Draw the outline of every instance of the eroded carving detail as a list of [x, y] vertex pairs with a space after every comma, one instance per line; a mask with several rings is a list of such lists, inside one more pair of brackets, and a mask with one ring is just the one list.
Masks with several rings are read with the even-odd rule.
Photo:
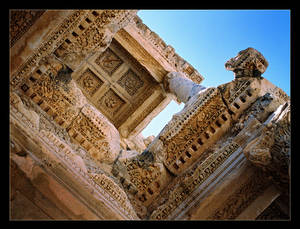
[[97, 184], [107, 191], [113, 198], [114, 200], [118, 202], [122, 210], [122, 211], [126, 212], [126, 214], [135, 216], [136, 214], [130, 203], [126, 194], [112, 179], [107, 176], [103, 174], [98, 174], [92, 173], [94, 174], [90, 174], [90, 176], [96, 183]]
[[86, 92], [90, 95], [88, 96], [93, 96], [98, 89], [103, 85], [103, 81], [98, 78], [90, 69], [86, 69], [77, 80], [77, 81], [79, 84], [84, 90]]
[[[192, 154], [197, 154], [198, 149], [201, 148], [204, 141], [209, 138], [212, 130], [207, 130], [208, 127], [219, 119], [220, 115], [226, 111], [226, 107], [223, 102], [220, 94], [216, 88], [209, 88], [200, 94], [198, 98], [194, 100], [195, 101], [184, 108], [183, 111], [173, 116], [173, 118], [162, 131], [159, 136], [159, 139], [163, 142], [164, 146], [165, 159], [164, 163], [170, 170], [176, 174], [182, 171], [181, 165], [185, 168], [193, 163], [194, 160], [189, 160], [192, 156]], [[193, 151], [189, 151], [189, 147], [193, 147]]]
[[96, 65], [97, 64], [103, 69], [111, 76], [116, 70], [123, 62], [110, 48], [107, 48], [95, 61]]
[[[85, 58], [92, 53], [98, 52], [102, 52], [107, 49], [110, 44], [112, 40], [113, 36], [122, 25], [125, 26], [131, 19], [136, 12], [133, 10], [99, 10], [95, 11], [91, 11], [92, 16], [88, 16], [89, 25], [85, 29], [82, 25], [83, 31], [80, 35], [74, 31], [69, 34], [69, 39], [67, 38], [63, 44], [55, 51], [56, 55], [60, 58], [72, 68], [76, 68], [80, 63]], [[112, 69], [107, 68], [107, 64], [104, 69], [109, 70], [110, 74]]]
[[144, 84], [144, 82], [140, 79], [138, 75], [137, 75], [130, 69], [118, 80], [118, 84], [123, 87], [130, 96], [134, 96], [138, 91]]
[[25, 61], [11, 77], [10, 85], [14, 88], [21, 84], [26, 80], [29, 75], [43, 58], [50, 55], [59, 44], [63, 42], [63, 38], [69, 33], [69, 31], [73, 29], [76, 24], [80, 21], [82, 16], [86, 14], [86, 12], [80, 10], [75, 12], [64, 20], [60, 25], [57, 30], [50, 34], [49, 36], [35, 52]]
[[101, 110], [104, 110], [105, 113], [109, 113], [112, 117], [113, 116], [127, 103], [111, 89], [109, 89], [104, 95], [101, 99], [98, 100], [98, 105]]

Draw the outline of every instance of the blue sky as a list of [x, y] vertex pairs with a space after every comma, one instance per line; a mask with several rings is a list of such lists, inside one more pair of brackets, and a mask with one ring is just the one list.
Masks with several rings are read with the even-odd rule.
[[[227, 60], [237, 55], [238, 52], [249, 47], [253, 47], [262, 53], [269, 63], [269, 65], [263, 76], [267, 79], [290, 95], [290, 10], [139, 10], [137, 14], [148, 27], [162, 38], [166, 44], [171, 45], [179, 55], [191, 64], [205, 78], [202, 82], [203, 87], [216, 86], [229, 82], [234, 79], [233, 72], [225, 70], [224, 64]], [[183, 108], [184, 104], [178, 105], [173, 101], [158, 117], [154, 119], [142, 133], [146, 137], [150, 135], [157, 135], [166, 123], [171, 119], [173, 114], [177, 112]]]

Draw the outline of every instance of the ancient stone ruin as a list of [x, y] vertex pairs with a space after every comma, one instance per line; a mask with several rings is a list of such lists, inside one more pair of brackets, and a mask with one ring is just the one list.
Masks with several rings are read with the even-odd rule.
[[[137, 10], [10, 10], [10, 82], [9, 93], [10, 151], [9, 155], [10, 171], [9, 183], [10, 189], [9, 215], [11, 220], [255, 220], [290, 220], [290, 140], [291, 136], [290, 99], [286, 93], [262, 76], [268, 66], [268, 62], [258, 50], [250, 48], [240, 51], [238, 55], [225, 63], [225, 68], [233, 72], [233, 81], [214, 87], [205, 87], [200, 84], [204, 78], [197, 70], [182, 58], [154, 32], [149, 29], [136, 14]], [[184, 103], [184, 108], [173, 117], [157, 136], [145, 139], [140, 133], [172, 100]]]

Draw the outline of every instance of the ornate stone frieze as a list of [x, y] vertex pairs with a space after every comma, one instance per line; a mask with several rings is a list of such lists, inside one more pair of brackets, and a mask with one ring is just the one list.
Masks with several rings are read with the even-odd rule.
[[122, 210], [123, 211], [127, 213], [128, 215], [135, 216], [136, 214], [133, 208], [130, 203], [126, 194], [113, 180], [104, 174], [90, 174], [90, 176], [95, 182], [97, 184], [107, 191], [114, 199], [114, 200], [118, 202]]
[[[125, 26], [132, 18], [136, 11], [132, 10], [99, 10], [95, 11], [87, 10], [78, 10], [65, 19], [48, 37], [40, 46], [18, 69], [11, 78], [11, 86], [14, 87], [20, 84], [22, 80], [27, 78], [29, 73], [31, 73], [39, 63], [41, 59], [53, 53], [73, 70], [77, 67], [84, 58], [91, 53], [95, 52], [97, 47], [104, 51], [110, 43], [113, 35], [111, 29], [115, 33], [120, 26]], [[114, 23], [118, 26], [113, 26]]]
[[[216, 88], [208, 88], [208, 89], [199, 94], [193, 103], [187, 105], [180, 113], [176, 114], [159, 135], [159, 138], [162, 142], [164, 146], [164, 150], [165, 158], [164, 162], [168, 169], [175, 174], [179, 174], [180, 173], [189, 166], [192, 165], [195, 160], [203, 151], [204, 144], [212, 135], [216, 133], [218, 129], [225, 121], [229, 120], [229, 116], [226, 114], [226, 107], [223, 102], [221, 95]], [[219, 125], [215, 125], [217, 121]]]
[[103, 52], [109, 45], [114, 35], [121, 26], [125, 26], [131, 19], [136, 12], [133, 10], [94, 10], [89, 13], [85, 19], [81, 21], [81, 22], [75, 30], [70, 32], [68, 38], [66, 38], [64, 43], [59, 47], [55, 53], [61, 59], [66, 63], [73, 69], [77, 67], [83, 59], [95, 52]]
[[32, 74], [20, 87], [21, 91], [29, 97], [33, 101], [38, 105], [61, 126], [65, 128], [72, 122], [77, 115], [81, 107], [87, 102], [85, 98], [82, 94], [80, 90], [75, 84], [75, 83], [69, 79], [67, 79], [67, 83], [61, 75], [59, 79], [60, 72], [63, 68], [61, 64], [57, 63], [56, 68], [52, 67], [47, 69], [44, 73], [39, 69]]
[[54, 52], [56, 47], [57, 47], [63, 42], [63, 38], [67, 36], [69, 33], [77, 24], [87, 12], [78, 10], [65, 19], [48, 37], [36, 50], [18, 69], [11, 77], [10, 83], [11, 87], [15, 88], [30, 76], [28, 75], [33, 72], [39, 64], [42, 59], [47, 56]]
[[[128, 155], [124, 157], [120, 157], [118, 162], [114, 166], [113, 170], [113, 174], [119, 179], [124, 188], [134, 200], [136, 207], [141, 206], [147, 207], [159, 194], [160, 192], [166, 185], [171, 179], [170, 175], [163, 165], [162, 163], [156, 162], [150, 152], [143, 152], [142, 154]], [[146, 213], [139, 213], [144, 215]]]

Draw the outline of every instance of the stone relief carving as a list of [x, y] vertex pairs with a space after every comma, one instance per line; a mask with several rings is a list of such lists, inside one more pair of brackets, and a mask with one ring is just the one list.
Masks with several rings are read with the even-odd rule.
[[[159, 138], [162, 142], [164, 146], [165, 160], [164, 162], [168, 169], [176, 174], [181, 173], [183, 168], [186, 168], [192, 164], [199, 155], [197, 152], [202, 147], [204, 142], [209, 139], [211, 134], [216, 131], [218, 127], [215, 127], [214, 131], [212, 129], [208, 130], [212, 123], [218, 121], [218, 119], [222, 119], [221, 115], [226, 111], [226, 107], [223, 102], [220, 94], [216, 88], [208, 88], [208, 89], [197, 95], [197, 99], [194, 99], [194, 102], [189, 104], [169, 122], [159, 135]], [[223, 123], [225, 120], [219, 122]]]
[[39, 68], [34, 74], [32, 74], [29, 78], [21, 87], [21, 91], [22, 91], [38, 105], [57, 122], [60, 126], [67, 127], [71, 123], [78, 113], [80, 108], [86, 103], [86, 99], [82, 94], [80, 90], [71, 79], [70, 75], [70, 71], [60, 63], [55, 61], [51, 58], [47, 58], [43, 63], [40, 68], [44, 70], [44, 74]]
[[83, 88], [84, 92], [86, 92], [90, 95], [88, 96], [93, 96], [98, 89], [102, 86], [104, 82], [97, 77], [91, 70], [87, 68], [81, 75], [77, 80], [78, 84]]
[[168, 190], [165, 194], [166, 198], [163, 198], [164, 202], [151, 214], [150, 219], [167, 219], [170, 214], [202, 183], [226, 160], [229, 156], [239, 148], [238, 144], [234, 142], [231, 142], [226, 145], [220, 149], [214, 152], [201, 162], [194, 166], [181, 176], [179, 177], [177, 181], [173, 187]]
[[103, 69], [111, 76], [115, 71], [123, 62], [110, 48], [107, 48], [95, 61], [96, 65], [97, 64]]
[[90, 176], [95, 182], [109, 192], [109, 194], [113, 196], [114, 200], [118, 202], [123, 210], [124, 211], [129, 213], [126, 214], [135, 216], [136, 214], [133, 208], [130, 203], [126, 194], [116, 183], [115, 181], [104, 174], [99, 174], [91, 173]]
[[41, 45], [18, 69], [11, 77], [10, 84], [13, 88], [15, 88], [24, 82], [29, 76], [29, 74], [33, 72], [39, 64], [42, 59], [52, 54], [55, 50], [64, 40], [69, 33], [79, 22], [86, 13], [85, 11], [78, 10], [65, 19], [64, 20], [55, 31], [53, 31], [45, 41]]
[[[121, 150], [119, 133], [102, 114], [89, 104], [71, 79], [72, 68], [91, 52], [107, 50], [96, 61], [102, 59], [98, 64], [111, 75], [123, 63], [107, 48], [112, 38], [112, 34], [118, 30], [120, 24], [126, 24], [133, 14], [122, 14], [126, 11], [92, 11], [94, 21], [86, 22], [90, 25], [81, 33], [64, 30], [73, 28], [71, 24], [78, 25], [88, 15], [77, 12], [70, 16], [65, 25], [51, 35], [47, 44], [43, 44], [39, 52], [29, 59], [12, 78], [12, 85], [22, 91], [43, 110], [68, 131], [69, 135], [96, 161], [113, 165], [112, 172], [124, 189], [119, 187], [116, 181], [96, 168], [97, 164], [86, 165], [81, 156], [73, 155], [64, 142], [54, 134], [42, 128], [48, 124], [40, 124], [46, 120], [35, 122], [40, 115], [25, 109], [17, 93], [11, 93], [10, 101], [13, 111], [24, 115], [23, 119], [38, 133], [67, 161], [95, 187], [100, 186], [106, 190], [112, 201], [117, 201], [122, 212], [132, 217], [137, 213], [142, 218], [165, 219], [234, 152], [241, 146], [233, 141], [220, 149], [209, 153], [205, 150], [223, 136], [227, 129], [232, 128], [233, 105], [241, 113], [246, 110], [236, 128], [240, 130], [244, 128], [243, 124], [252, 115], [262, 122], [275, 110], [282, 100], [288, 100], [285, 94], [276, 89], [270, 89], [263, 97], [259, 97], [255, 86], [259, 76], [266, 70], [268, 63], [260, 53], [251, 48], [241, 51], [239, 55], [226, 63], [225, 67], [235, 72], [236, 78], [233, 82], [214, 88], [204, 88], [194, 83], [189, 87], [189, 91], [183, 90], [178, 94], [186, 104], [183, 110], [174, 116], [168, 124], [142, 154]], [[245, 150], [245, 154], [251, 162], [273, 172], [282, 171], [282, 167], [289, 169], [290, 141], [290, 126], [289, 105], [284, 105], [274, 118], [265, 128], [260, 136], [249, 143]], [[166, 58], [191, 77], [196, 72], [176, 56], [171, 47], [162, 43], [157, 35], [149, 31], [140, 25], [145, 34], [151, 38], [159, 50], [163, 47]], [[251, 189], [253, 196], [242, 199], [242, 204], [235, 205], [236, 197], [230, 199], [223, 209], [218, 209], [212, 218], [234, 218], [238, 214], [235, 208], [245, 208], [254, 196], [251, 183], [249, 188], [242, 188], [236, 195]], [[124, 105], [125, 101], [110, 89], [98, 102], [113, 115]], [[143, 81], [131, 71], [117, 82], [133, 97], [143, 85]], [[90, 71], [83, 74], [77, 82], [92, 96], [103, 83], [97, 76], [93, 76]], [[167, 195], [150, 216], [147, 208], [170, 182], [175, 180], [180, 181], [167, 191]], [[59, 165], [50, 158], [45, 157], [41, 159], [45, 165], [54, 169]], [[166, 88], [175, 93], [182, 89], [172, 83], [169, 75]], [[49, 53], [52, 42], [56, 42], [59, 47], [55, 52], [55, 58]], [[56, 60], [57, 56], [70, 65], [70, 68]], [[55, 40], [63, 33], [63, 42]], [[275, 92], [278, 98], [276, 103], [272, 102]], [[243, 105], [242, 109], [236, 102], [238, 98]], [[34, 72], [31, 68], [38, 63], [38, 68]], [[66, 41], [68, 36], [73, 36], [72, 41]], [[223, 133], [216, 135], [220, 129]], [[23, 80], [20, 76], [26, 76]]]
[[[111, 179], [101, 171], [100, 174], [91, 173], [87, 170], [84, 162], [83, 162], [81, 157], [70, 148], [70, 144], [66, 144], [63, 140], [59, 138], [53, 133], [45, 130], [35, 131], [31, 127], [30, 132], [34, 132], [31, 136], [39, 135], [38, 142], [40, 142], [42, 138], [44, 144], [40, 145], [42, 154], [37, 154], [35, 160], [38, 159], [41, 166], [44, 166], [53, 171], [57, 170], [61, 166], [62, 166], [61, 162], [56, 159], [51, 155], [51, 157], [44, 155], [44, 152], [48, 152], [48, 150], [56, 152], [55, 155], [61, 159], [63, 163], [69, 165], [68, 169], [72, 168], [75, 176], [79, 178], [79, 177], [84, 177], [85, 183], [81, 184], [85, 187], [92, 193], [96, 192], [100, 193], [102, 197], [110, 201], [111, 207], [113, 206], [125, 215], [129, 219], [136, 219], [137, 217], [122, 189], [116, 185], [112, 179]], [[23, 120], [22, 124], [23, 128], [30, 128], [29, 123], [27, 117], [23, 116], [21, 112], [13, 109], [14, 114], [12, 118], [13, 118], [13, 122], [20, 122], [19, 117]]]
[[103, 162], [110, 164], [114, 161], [118, 154], [120, 150], [120, 139], [118, 131], [115, 128], [107, 119], [107, 118], [98, 111], [92, 106], [88, 104], [84, 106], [79, 114], [68, 128], [68, 132], [72, 138], [86, 149], [96, 161]]
[[207, 220], [232, 220], [236, 218], [247, 206], [261, 194], [270, 184], [269, 180], [266, 179], [265, 174], [261, 171], [257, 171], [257, 173], [249, 178], [244, 184], [229, 197], [225, 203], [224, 203], [209, 216]]
[[105, 95], [98, 100], [98, 104], [101, 108], [105, 110], [105, 113], [109, 113], [112, 116], [114, 116], [126, 103], [120, 96], [111, 89], [110, 89], [104, 94]]
[[118, 84], [125, 89], [127, 93], [131, 96], [134, 96], [140, 88], [144, 85], [144, 81], [140, 79], [140, 77], [136, 74], [130, 69], [130, 70], [125, 73], [118, 81]]

